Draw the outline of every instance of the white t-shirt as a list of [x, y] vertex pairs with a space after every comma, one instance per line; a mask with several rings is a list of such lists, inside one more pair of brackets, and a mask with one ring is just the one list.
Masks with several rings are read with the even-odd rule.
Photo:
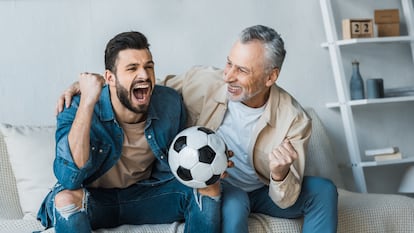
[[223, 121], [217, 132], [225, 141], [229, 150], [233, 151], [234, 155], [231, 159], [234, 163], [234, 167], [226, 170], [230, 176], [224, 179], [231, 184], [248, 192], [258, 189], [264, 185], [257, 176], [255, 170], [250, 162], [248, 154], [249, 153], [248, 149], [252, 138], [252, 133], [258, 120], [262, 114], [266, 105], [259, 108], [251, 108], [240, 102], [229, 101], [228, 108]]

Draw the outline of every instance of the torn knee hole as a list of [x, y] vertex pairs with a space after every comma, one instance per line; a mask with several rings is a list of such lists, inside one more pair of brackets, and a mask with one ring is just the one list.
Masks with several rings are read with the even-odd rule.
[[55, 207], [57, 212], [59, 212], [62, 217], [67, 218], [71, 215], [78, 212], [86, 210], [85, 209], [85, 204], [86, 196], [84, 191], [82, 190], [63, 190], [55, 196]]

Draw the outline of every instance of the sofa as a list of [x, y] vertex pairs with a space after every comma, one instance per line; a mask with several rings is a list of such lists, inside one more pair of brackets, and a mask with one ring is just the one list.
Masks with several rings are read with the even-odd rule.
[[[35, 218], [37, 209], [44, 196], [55, 181], [52, 170], [52, 166], [54, 155], [54, 126], [43, 126], [13, 125], [2, 123], [0, 127], [0, 178], [0, 232], [15, 233], [38, 231], [44, 230], [42, 226]], [[328, 136], [322, 123], [313, 109], [307, 107], [307, 111], [313, 120], [313, 132], [309, 144], [305, 174], [329, 178], [337, 185], [339, 197], [338, 210], [338, 232], [349, 233], [382, 233], [403, 232], [410, 233], [414, 232], [414, 199], [402, 195], [357, 193], [345, 190]], [[274, 218], [260, 214], [252, 213], [249, 218], [249, 231], [258, 233], [279, 232], [301, 232], [303, 219], [286, 219]], [[147, 225], [134, 226], [126, 225], [111, 229], [99, 229], [94, 232], [117, 232], [121, 233], [136, 232], [183, 233], [183, 223], [175, 222], [169, 224]], [[54, 232], [53, 227], [43, 232]]]

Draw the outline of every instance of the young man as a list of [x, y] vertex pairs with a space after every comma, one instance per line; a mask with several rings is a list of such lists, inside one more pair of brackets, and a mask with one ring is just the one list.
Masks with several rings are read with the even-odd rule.
[[[331, 181], [317, 177], [304, 177], [306, 150], [311, 133], [311, 120], [297, 101], [288, 93], [276, 84], [286, 53], [283, 40], [276, 31], [268, 27], [258, 25], [244, 29], [227, 57], [227, 63], [224, 71], [213, 68], [197, 67], [180, 76], [169, 76], [163, 81], [163, 85], [172, 87], [182, 94], [188, 114], [188, 125], [202, 125], [217, 131], [227, 143], [228, 148], [234, 152], [234, 168], [227, 169], [229, 177], [222, 182], [223, 189], [222, 204], [222, 231], [226, 233], [248, 233], [248, 215], [252, 212], [283, 218], [297, 218], [304, 217], [303, 232], [337, 232], [337, 189]], [[70, 87], [58, 102], [58, 110], [62, 109], [64, 101], [69, 102], [72, 95], [78, 92], [76, 85]]]
[[45, 227], [55, 227], [56, 232], [89, 232], [93, 229], [114, 227], [124, 224], [137, 224], [168, 223], [185, 220], [185, 232], [219, 232], [221, 215], [220, 188], [218, 183], [203, 189], [196, 191], [181, 184], [175, 179], [170, 171], [167, 160], [167, 149], [173, 138], [185, 127], [186, 113], [180, 95], [171, 88], [155, 85], [154, 64], [146, 37], [138, 32], [126, 32], [117, 35], [108, 42], [105, 52], [105, 80], [107, 84], [102, 89], [103, 81], [100, 77], [86, 73], [80, 75], [79, 84], [82, 95], [74, 97], [71, 105], [58, 115], [56, 137], [56, 157], [54, 163], [54, 171], [58, 181], [44, 201], [37, 216]]

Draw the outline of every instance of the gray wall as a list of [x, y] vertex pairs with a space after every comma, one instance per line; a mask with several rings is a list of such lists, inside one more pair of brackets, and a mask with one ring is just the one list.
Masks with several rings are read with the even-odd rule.
[[[116, 34], [123, 31], [139, 30], [148, 36], [156, 65], [157, 78], [161, 78], [167, 74], [184, 72], [192, 65], [212, 65], [220, 67], [224, 65], [228, 51], [235, 37], [241, 29], [256, 24], [263, 24], [273, 27], [282, 34], [288, 53], [278, 83], [290, 92], [305, 106], [313, 107], [320, 115], [326, 126], [335, 146], [335, 155], [344, 165], [348, 161], [344, 135], [339, 111], [325, 108], [325, 103], [337, 100], [328, 51], [320, 47], [325, 38], [319, 1], [279, 0], [156, 0], [0, 0], [0, 102], [1, 106], [0, 121], [15, 124], [55, 124], [54, 108], [57, 98], [68, 85], [77, 79], [78, 74], [84, 71], [103, 72], [103, 52], [106, 42]], [[390, 104], [359, 109], [357, 126], [363, 149], [389, 144], [397, 144], [405, 150], [414, 152], [411, 144], [413, 133], [413, 106], [412, 102], [401, 104]], [[359, 61], [363, 78], [384, 77], [385, 87], [414, 86], [413, 65], [409, 48], [406, 44], [390, 44], [379, 47], [353, 47], [344, 51], [345, 74], [350, 77], [351, 61], [356, 57]], [[338, 27], [342, 18], [373, 18], [373, 8], [401, 8], [400, 0], [355, 0], [345, 1], [333, 0]], [[383, 175], [394, 168], [386, 168], [386, 172], [374, 170], [369, 184], [374, 192], [393, 192], [398, 181], [388, 176], [390, 187], [376, 180], [377, 173]], [[352, 173], [347, 169], [343, 169], [349, 186], [352, 190]], [[406, 32], [403, 21], [402, 34]]]

